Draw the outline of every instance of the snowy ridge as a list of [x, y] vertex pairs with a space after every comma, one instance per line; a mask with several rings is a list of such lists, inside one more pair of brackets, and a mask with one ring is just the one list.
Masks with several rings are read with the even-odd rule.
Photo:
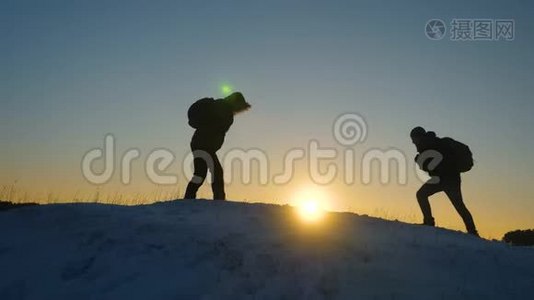
[[96, 204], [63, 204], [25, 207], [0, 212], [0, 299], [174, 299], [186, 297], [203, 298], [316, 299], [524, 299], [534, 295], [534, 248], [514, 248], [502, 243], [488, 241], [457, 232], [383, 220], [349, 213], [330, 213], [318, 224], [303, 223], [296, 217], [293, 208], [286, 206], [193, 200], [178, 200], [142, 206], [120, 206]]

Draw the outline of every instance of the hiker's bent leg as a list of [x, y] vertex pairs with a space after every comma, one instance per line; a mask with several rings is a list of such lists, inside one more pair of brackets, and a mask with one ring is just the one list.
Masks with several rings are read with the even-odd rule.
[[478, 235], [473, 219], [471, 214], [465, 205], [462, 194], [461, 189], [461, 181], [457, 180], [447, 184], [447, 186], [444, 191], [446, 193], [456, 210], [462, 218], [468, 232], [472, 234]]
[[223, 169], [219, 160], [215, 153], [212, 154], [213, 162], [213, 166], [210, 170], [210, 171], [212, 175], [212, 187], [214, 200], [225, 200], [224, 181]]
[[432, 216], [430, 204], [428, 197], [442, 190], [441, 184], [427, 182], [417, 191], [416, 196], [423, 215], [424, 220], [423, 224], [433, 226], [435, 225], [434, 219]]
[[186, 192], [184, 198], [187, 199], [196, 199], [196, 194], [198, 190], [204, 181], [206, 177], [207, 173], [207, 164], [206, 159], [202, 157], [196, 156], [193, 161], [194, 167], [194, 175], [186, 188]]

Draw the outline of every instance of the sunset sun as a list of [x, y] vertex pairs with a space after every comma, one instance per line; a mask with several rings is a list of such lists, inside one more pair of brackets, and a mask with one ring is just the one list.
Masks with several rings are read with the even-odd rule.
[[315, 199], [309, 199], [307, 200], [303, 200], [299, 205], [297, 209], [299, 214], [302, 219], [306, 221], [313, 222], [320, 220], [323, 216], [324, 214], [324, 210]]
[[327, 202], [328, 198], [326, 194], [321, 190], [316, 189], [311, 187], [303, 188], [303, 189], [296, 193], [293, 200], [293, 204], [300, 219], [306, 222], [316, 222], [321, 220], [324, 216], [326, 212], [327, 208]]

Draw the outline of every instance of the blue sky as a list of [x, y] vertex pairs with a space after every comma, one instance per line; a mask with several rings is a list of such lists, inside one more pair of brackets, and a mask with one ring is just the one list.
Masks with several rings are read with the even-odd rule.
[[[470, 144], [478, 166], [466, 178], [466, 191], [475, 199], [473, 205], [484, 212], [503, 208], [520, 211], [534, 208], [530, 188], [534, 160], [529, 156], [534, 145], [533, 123], [534, 33], [534, 5], [527, 1], [299, 1], [5, 1], [0, 5], [0, 77], [2, 164], [0, 182], [8, 185], [16, 180], [27, 189], [63, 190], [65, 183], [85, 188], [79, 168], [81, 158], [88, 149], [100, 146], [106, 133], [113, 133], [122, 148], [136, 147], [145, 152], [158, 147], [173, 149], [180, 158], [186, 153], [192, 130], [187, 127], [186, 110], [194, 100], [207, 96], [218, 97], [220, 84], [228, 83], [245, 94], [254, 107], [251, 111], [238, 117], [224, 147], [261, 148], [278, 158], [289, 148], [302, 146], [313, 137], [327, 146], [334, 143], [330, 131], [334, 118], [344, 112], [358, 112], [367, 119], [370, 136], [361, 149], [395, 147], [413, 156], [414, 149], [407, 136], [412, 126], [421, 125]], [[432, 41], [425, 37], [424, 24], [435, 17], [448, 23], [455, 18], [515, 19], [515, 41], [472, 42]], [[409, 198], [419, 183], [415, 182], [406, 187], [337, 187], [335, 192], [345, 199], [354, 191], [369, 189], [368, 197], [383, 198], [384, 193]], [[248, 187], [228, 187], [235, 198], [286, 197], [287, 191], [282, 187], [270, 187], [268, 192], [254, 184]], [[409, 207], [405, 210], [418, 212], [411, 198], [402, 201], [366, 204], [365, 209]], [[149, 185], [140, 178], [136, 186], [150, 189]]]

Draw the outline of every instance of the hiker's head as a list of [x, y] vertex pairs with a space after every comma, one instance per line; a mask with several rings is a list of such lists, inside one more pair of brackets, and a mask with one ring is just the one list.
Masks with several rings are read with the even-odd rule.
[[422, 127], [418, 126], [414, 128], [413, 128], [410, 133], [410, 136], [414, 144], [418, 144], [421, 140], [426, 134], [427, 133], [425, 129]]
[[245, 99], [241, 92], [235, 92], [223, 99], [232, 107], [232, 110], [235, 114], [248, 110], [251, 106]]

